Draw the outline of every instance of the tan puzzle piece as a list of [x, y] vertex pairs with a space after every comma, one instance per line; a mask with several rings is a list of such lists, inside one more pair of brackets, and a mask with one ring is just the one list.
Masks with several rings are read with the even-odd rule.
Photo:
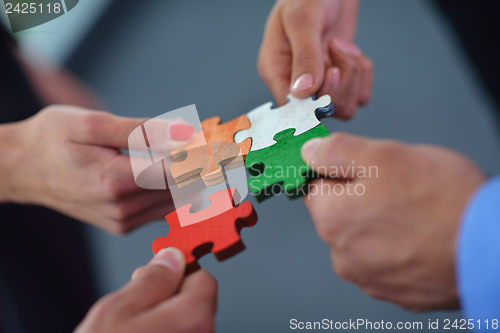
[[250, 123], [245, 114], [241, 116], [226, 123], [220, 124], [220, 117], [214, 117], [207, 119], [201, 123], [203, 132], [196, 132], [190, 143], [181, 149], [172, 152], [175, 162], [171, 164], [170, 171], [180, 188], [181, 187], [194, 181], [202, 177], [206, 185], [210, 186], [218, 184], [226, 180], [222, 167], [226, 170], [244, 166], [246, 156], [250, 149], [251, 143], [251, 139], [247, 139], [239, 144], [234, 144], [234, 134], [240, 130], [250, 128]]

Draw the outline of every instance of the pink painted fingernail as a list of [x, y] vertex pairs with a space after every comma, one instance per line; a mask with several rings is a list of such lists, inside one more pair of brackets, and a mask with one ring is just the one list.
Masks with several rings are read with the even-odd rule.
[[162, 265], [167, 267], [174, 271], [184, 270], [185, 266], [185, 259], [183, 253], [179, 250], [170, 246], [169, 248], [165, 248], [158, 252], [153, 258], [150, 263], [155, 264]]
[[355, 44], [351, 43], [348, 42], [342, 39], [336, 38], [333, 41], [336, 47], [344, 53], [352, 56], [356, 56], [356, 57], [361, 55], [361, 51], [360, 50]]
[[184, 124], [180, 124], [174, 123], [169, 126], [168, 133], [170, 139], [176, 141], [185, 141], [190, 140], [192, 136], [195, 130], [195, 129], [192, 125]]
[[338, 67], [334, 67], [332, 70], [332, 76], [331, 80], [332, 88], [335, 92], [339, 91], [340, 83], [340, 70]]
[[351, 50], [347, 42], [342, 39], [336, 38], [334, 38], [333, 42], [338, 49], [344, 53], [349, 54], [350, 54]]
[[352, 43], [350, 43], [350, 45], [353, 56], [358, 57], [362, 55], [362, 52], [361, 51], [356, 44]]
[[313, 81], [314, 79], [312, 75], [308, 73], [306, 73], [299, 76], [294, 83], [292, 87], [292, 91], [299, 91], [311, 88], [313, 85]]

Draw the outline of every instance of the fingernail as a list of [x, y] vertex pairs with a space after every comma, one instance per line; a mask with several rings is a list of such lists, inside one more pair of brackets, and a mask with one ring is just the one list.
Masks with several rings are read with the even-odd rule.
[[306, 159], [310, 159], [314, 154], [314, 153], [323, 140], [322, 138], [316, 138], [312, 139], [307, 142], [302, 146], [301, 151], [302, 156]]
[[351, 50], [353, 55], [357, 57], [361, 56], [362, 54], [361, 50], [360, 50], [356, 44], [352, 43], [350, 43]]
[[170, 125], [169, 126], [168, 131], [168, 135], [171, 140], [178, 141], [186, 141], [190, 139], [191, 139], [195, 129], [192, 125], [184, 124], [179, 124], [175, 123]]
[[334, 67], [332, 70], [332, 77], [331, 81], [332, 85], [332, 89], [337, 92], [338, 90], [339, 92], [340, 80], [340, 70], [338, 67]]
[[357, 46], [342, 39], [335, 38], [333, 41], [336, 47], [344, 53], [353, 56], [358, 56], [362, 55], [360, 50]]
[[308, 73], [306, 73], [299, 76], [294, 83], [292, 87], [292, 91], [299, 91], [307, 89], [312, 87], [313, 85], [313, 81], [314, 79], [312, 75]]
[[179, 250], [170, 246], [169, 248], [165, 248], [158, 252], [151, 261], [152, 264], [156, 264], [165, 266], [169, 268], [174, 271], [179, 271], [184, 270], [185, 266], [185, 259], [183, 253]]

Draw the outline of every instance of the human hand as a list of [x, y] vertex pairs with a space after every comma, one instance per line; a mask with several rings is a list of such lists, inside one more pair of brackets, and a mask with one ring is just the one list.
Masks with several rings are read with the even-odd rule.
[[157, 332], [179, 332], [192, 333], [214, 332], [214, 320], [217, 304], [217, 282], [207, 271], [200, 270], [183, 279], [185, 264], [185, 260], [182, 252], [174, 248], [168, 248], [161, 251], [153, 258], [149, 264], [138, 269], [132, 274], [132, 281], [121, 289], [102, 298], [92, 307], [80, 325], [76, 328], [75, 333], [88, 333], [112, 332], [116, 333]]
[[258, 65], [259, 74], [271, 91], [279, 106], [287, 103], [286, 95], [290, 92], [297, 98], [305, 98], [317, 93], [318, 97], [329, 93], [335, 106], [335, 116], [342, 119], [353, 118], [358, 105], [365, 105], [370, 101], [373, 78], [373, 64], [353, 42], [356, 28], [358, 1], [354, 0], [279, 0], [271, 11], [266, 26], [259, 54]]
[[[7, 125], [2, 132], [6, 139], [2, 148], [3, 157], [0, 164], [0, 202], [13, 202], [46, 206], [75, 218], [95, 225], [115, 234], [121, 234], [145, 222], [162, 218], [174, 208], [169, 191], [148, 190], [139, 188], [134, 181], [129, 156], [120, 153], [120, 148], [128, 149], [128, 137], [132, 130], [147, 120], [118, 117], [104, 112], [97, 112], [70, 106], [52, 106], [44, 109], [34, 116], [24, 121]], [[181, 145], [193, 135], [194, 128], [189, 125], [165, 121], [164, 139], [159, 141], [165, 143], [165, 149], [172, 149]]]
[[313, 139], [302, 147], [302, 156], [315, 171], [327, 177], [340, 177], [315, 180], [310, 194], [304, 199], [320, 238], [329, 245], [334, 270], [342, 278], [356, 284], [370, 296], [391, 302], [416, 312], [438, 309], [458, 308], [454, 263], [457, 229], [467, 201], [485, 179], [482, 173], [474, 163], [458, 153], [440, 147], [427, 145], [408, 145], [394, 141], [372, 140], [342, 133], [338, 133], [324, 139]]

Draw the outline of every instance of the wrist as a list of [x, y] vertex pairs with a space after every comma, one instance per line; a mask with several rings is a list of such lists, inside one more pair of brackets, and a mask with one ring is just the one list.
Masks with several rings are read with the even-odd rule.
[[16, 123], [0, 124], [0, 203], [6, 203], [10, 202], [21, 203], [25, 201], [23, 198], [22, 192], [18, 183], [20, 176], [17, 171], [22, 163], [22, 156], [24, 152], [20, 138], [22, 126], [20, 121]]

